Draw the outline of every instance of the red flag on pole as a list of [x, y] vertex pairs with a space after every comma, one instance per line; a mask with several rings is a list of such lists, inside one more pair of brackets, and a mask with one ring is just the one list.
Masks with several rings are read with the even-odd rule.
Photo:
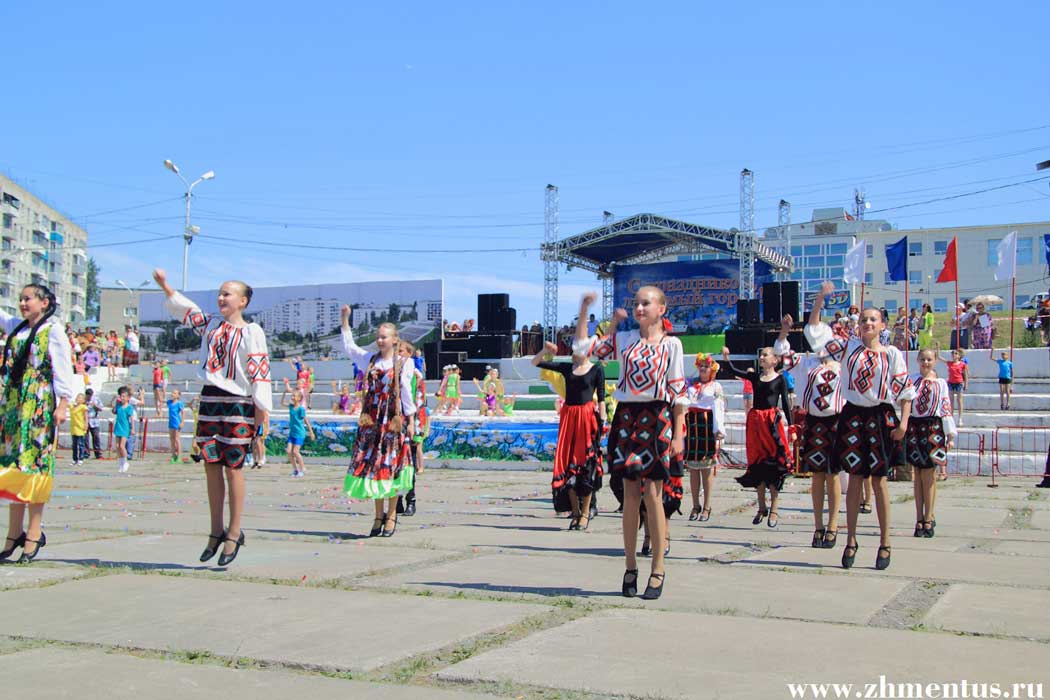
[[944, 265], [936, 280], [937, 283], [943, 283], [947, 282], [958, 281], [957, 257], [956, 238], [953, 238], [948, 245], [944, 261]]

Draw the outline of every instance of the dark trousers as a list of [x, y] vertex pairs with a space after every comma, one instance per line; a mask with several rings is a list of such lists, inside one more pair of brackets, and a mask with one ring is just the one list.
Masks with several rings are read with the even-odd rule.
[[74, 435], [72, 438], [72, 453], [73, 461], [80, 461], [87, 458], [88, 454], [87, 443], [87, 435]]
[[98, 426], [88, 427], [88, 436], [90, 437], [91, 449], [94, 453], [96, 459], [101, 459], [102, 455], [100, 429]]

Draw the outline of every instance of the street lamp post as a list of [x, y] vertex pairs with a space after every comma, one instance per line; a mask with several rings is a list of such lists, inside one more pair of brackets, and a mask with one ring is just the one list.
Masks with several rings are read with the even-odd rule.
[[178, 176], [187, 188], [185, 196], [186, 202], [184, 237], [184, 253], [182, 287], [182, 291], [186, 291], [188, 283], [188, 257], [189, 247], [194, 237], [199, 231], [199, 227], [191, 226], [191, 204], [193, 188], [202, 181], [212, 179], [216, 176], [213, 170], [205, 173], [192, 183], [188, 182], [181, 174], [178, 168], [169, 158], [164, 161], [164, 166]]

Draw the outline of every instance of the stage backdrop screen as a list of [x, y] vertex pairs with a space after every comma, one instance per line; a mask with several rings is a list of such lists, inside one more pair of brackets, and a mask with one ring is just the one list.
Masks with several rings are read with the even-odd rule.
[[[651, 285], [661, 288], [667, 297], [667, 316], [673, 324], [675, 333], [689, 335], [719, 335], [736, 322], [736, 303], [739, 297], [739, 263], [735, 260], [722, 260], [684, 261], [637, 265], [616, 266], [614, 276], [614, 307], [623, 307], [629, 311], [628, 328], [636, 327], [631, 310], [632, 299], [639, 287]], [[761, 284], [774, 278], [766, 264], [756, 264], [756, 285], [761, 291]]]

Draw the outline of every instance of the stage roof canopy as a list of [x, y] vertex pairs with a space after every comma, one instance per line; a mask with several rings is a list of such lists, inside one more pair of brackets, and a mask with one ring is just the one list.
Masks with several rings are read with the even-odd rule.
[[753, 237], [734, 230], [726, 231], [675, 220], [653, 214], [644, 213], [599, 226], [551, 245], [545, 244], [545, 253], [564, 263], [594, 272], [601, 276], [609, 276], [613, 266], [619, 264], [636, 264], [654, 261], [669, 255], [719, 251], [738, 257], [747, 245], [751, 244], [755, 259], [767, 262], [775, 271], [792, 270], [792, 258], [761, 243]]

